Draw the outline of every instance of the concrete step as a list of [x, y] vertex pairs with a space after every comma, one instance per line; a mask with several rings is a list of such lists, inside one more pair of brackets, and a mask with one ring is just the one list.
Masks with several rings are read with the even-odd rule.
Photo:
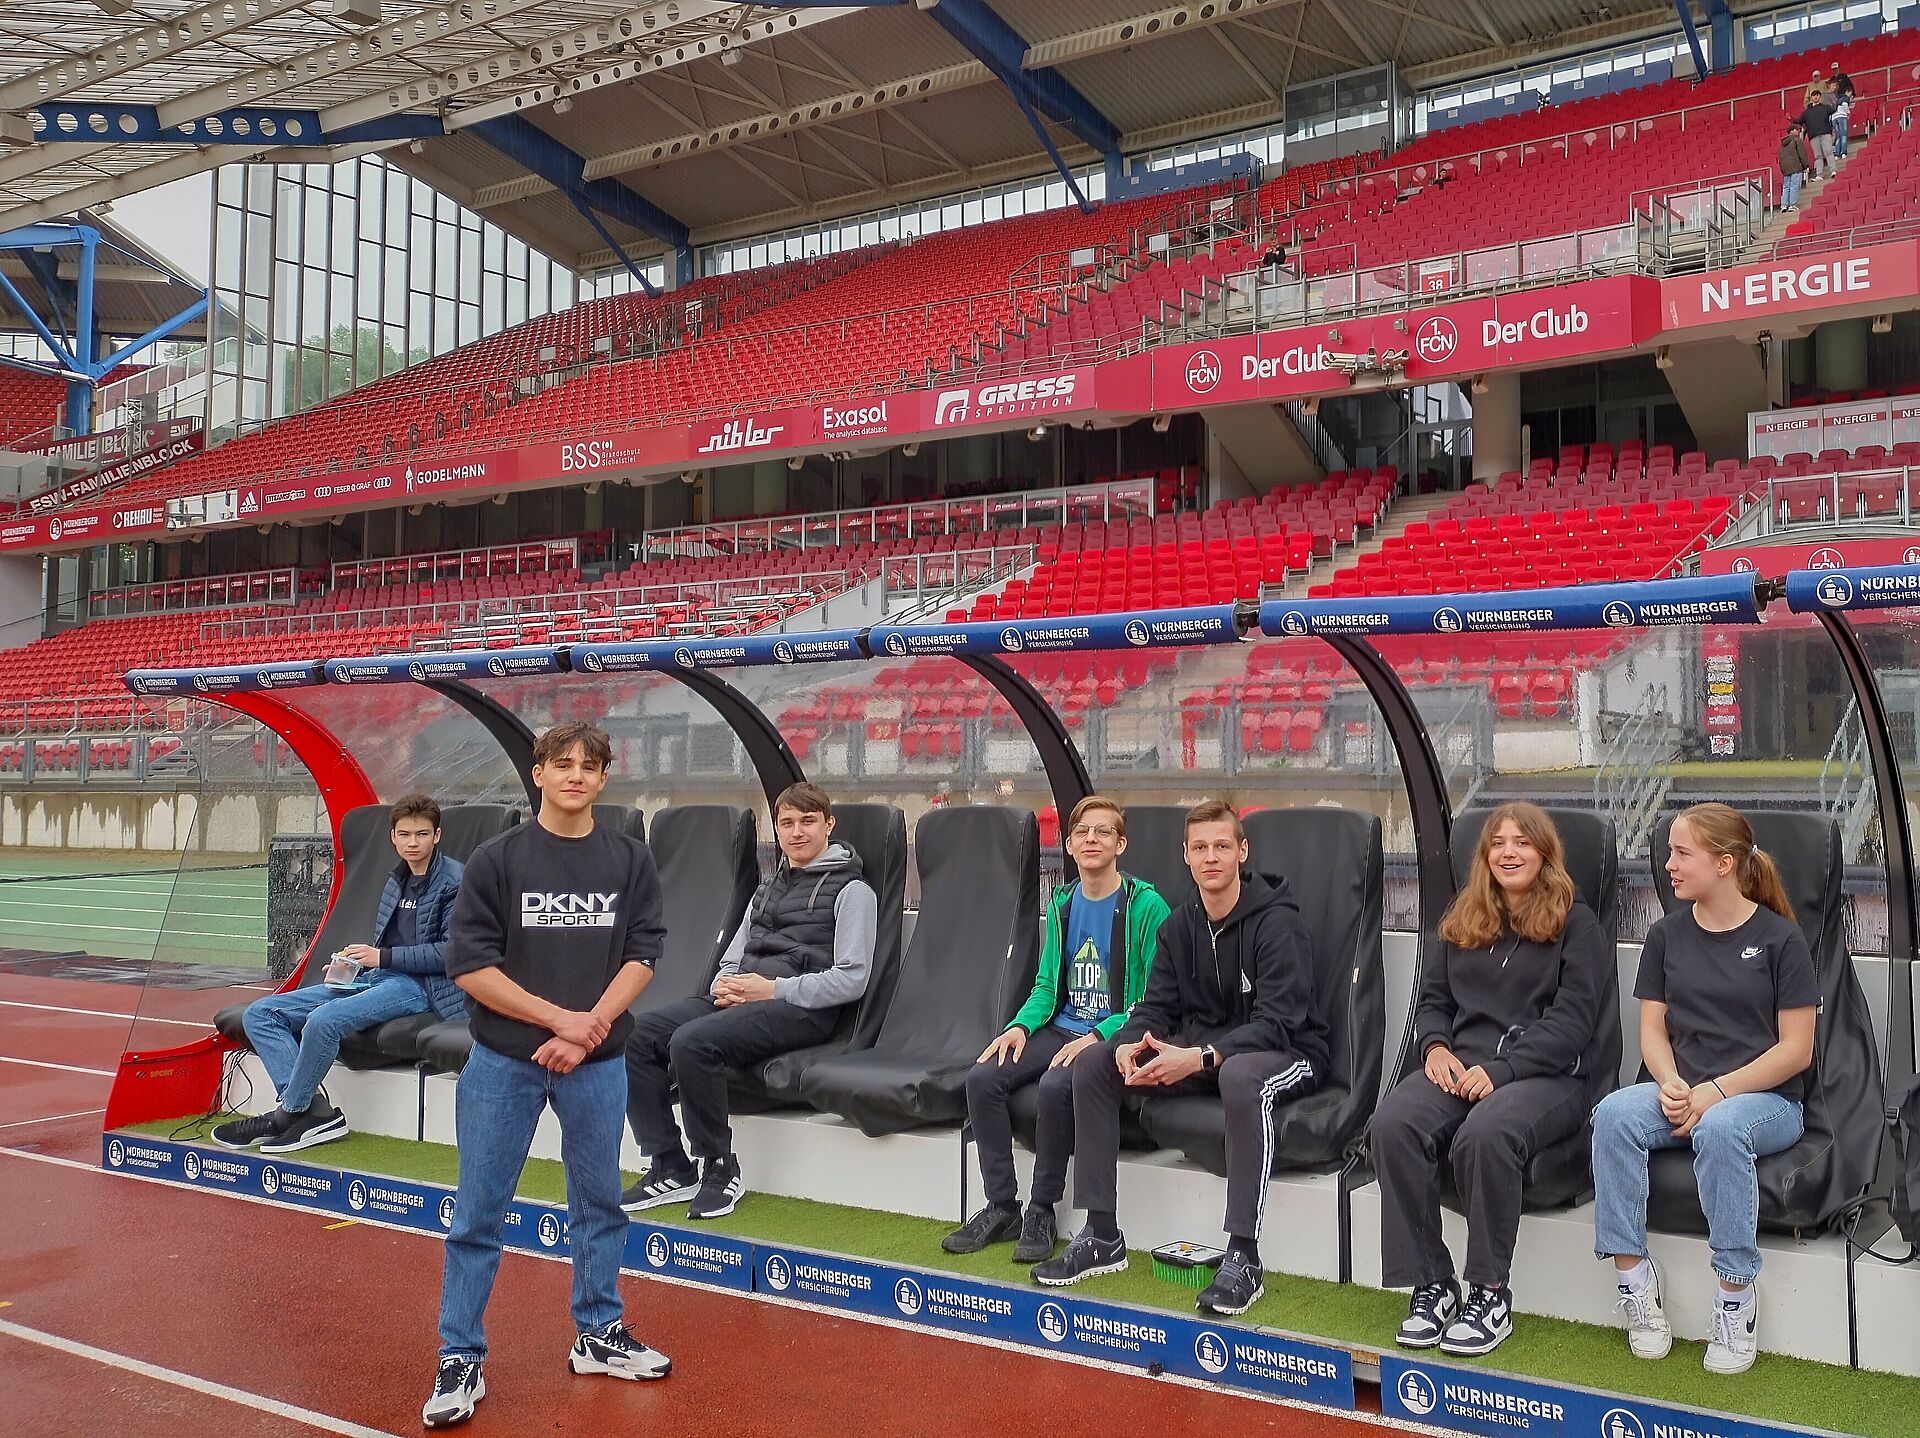
[[1318, 561], [1303, 574], [1291, 576], [1287, 585], [1277, 594], [1270, 593], [1269, 597], [1294, 599], [1306, 597], [1310, 587], [1326, 582], [1333, 573], [1350, 566], [1360, 557], [1379, 551], [1387, 540], [1403, 535], [1408, 525], [1423, 520], [1458, 496], [1453, 492], [1441, 492], [1436, 494], [1404, 497], [1394, 502], [1383, 519], [1365, 539], [1346, 549], [1337, 550], [1328, 560]]

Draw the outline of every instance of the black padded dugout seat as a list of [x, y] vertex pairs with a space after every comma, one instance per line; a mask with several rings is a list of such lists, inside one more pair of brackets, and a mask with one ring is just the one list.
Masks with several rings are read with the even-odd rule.
[[875, 945], [867, 987], [859, 1001], [846, 1006], [828, 1043], [780, 1054], [753, 1068], [734, 1072], [730, 1087], [748, 1106], [800, 1105], [800, 1078], [811, 1065], [824, 1059], [872, 1048], [890, 1004], [898, 976], [904, 924], [905, 891], [908, 856], [905, 816], [892, 805], [865, 803], [835, 804], [833, 841], [847, 845], [861, 858], [864, 880], [874, 889], [877, 907]]
[[[328, 956], [349, 944], [369, 942], [384, 885], [397, 863], [389, 836], [391, 805], [358, 805], [343, 818], [336, 862], [341, 866], [340, 888], [310, 950], [311, 959], [301, 971], [299, 986], [320, 982]], [[510, 826], [518, 818], [515, 810], [499, 805], [449, 806], [443, 813], [441, 851], [462, 862], [480, 842]], [[374, 1046], [371, 1038], [353, 1034], [342, 1047], [342, 1059], [361, 1067], [412, 1058], [411, 1042], [398, 1055]], [[249, 1001], [223, 1007], [215, 1016], [216, 1031], [231, 1042], [248, 1047], [242, 1016]], [[412, 1026], [413, 1033], [438, 1020], [431, 1012], [395, 1020], [370, 1032], [376, 1035], [393, 1026]]]
[[[1314, 1000], [1328, 1026], [1330, 1066], [1315, 1092], [1274, 1105], [1274, 1169], [1319, 1170], [1338, 1166], [1370, 1117], [1378, 1097], [1385, 1029], [1382, 826], [1377, 816], [1330, 807], [1259, 811], [1245, 818], [1252, 869], [1285, 879], [1300, 910], [1313, 950]], [[1218, 1097], [1148, 1097], [1141, 1106], [1142, 1127], [1160, 1145], [1176, 1148], [1215, 1174], [1226, 1174], [1225, 1110]]]
[[[651, 845], [661, 885], [666, 935], [661, 959], [633, 1011], [638, 1014], [658, 1005], [704, 991], [758, 881], [756, 825], [751, 811], [725, 805], [692, 805], [663, 808], [655, 815]], [[429, 1067], [454, 1073], [463, 1067], [472, 1041], [465, 1018], [430, 1025], [418, 1033], [414, 1057]], [[645, 838], [640, 812], [609, 805], [596, 807], [596, 813], [637, 837]]]
[[[1872, 1184], [1879, 1160], [1885, 1099], [1877, 1045], [1847, 944], [1841, 886], [1843, 870], [1839, 829], [1832, 821], [1811, 814], [1754, 812], [1747, 815], [1761, 849], [1773, 858], [1810, 948], [1822, 1001], [1816, 1024], [1814, 1062], [1807, 1075], [1803, 1138], [1790, 1149], [1758, 1159], [1759, 1217], [1763, 1232], [1818, 1231]], [[1677, 1149], [1650, 1156], [1649, 1226], [1665, 1231], [1704, 1234], [1708, 1229], [1699, 1202], [1689, 1149]], [[1655, 836], [1652, 869], [1664, 910], [1678, 907], [1665, 873], [1669, 845], [1664, 824]]]
[[[1618, 852], [1614, 824], [1588, 811], [1546, 808], [1561, 837], [1567, 869], [1581, 900], [1594, 910], [1609, 950], [1596, 1032], [1580, 1064], [1586, 1078], [1587, 1112], [1616, 1087], [1622, 1055], [1617, 953], [1618, 919]], [[1584, 1120], [1578, 1132], [1532, 1156], [1525, 1172], [1522, 1208], [1532, 1212], [1583, 1202], [1591, 1193], [1591, 1123]], [[1456, 890], [1467, 881], [1489, 809], [1476, 809], [1457, 816], [1452, 829], [1450, 856]], [[1410, 1006], [1408, 1034], [1396, 1072], [1402, 1078], [1423, 1068], [1422, 1056], [1413, 1050]], [[1441, 1197], [1448, 1207], [1460, 1209], [1450, 1164], [1442, 1163], [1439, 1174]], [[1422, 958], [1437, 939], [1438, 914], [1433, 916], [1422, 943]], [[1413, 991], [1416, 1004], [1422, 976], [1416, 972]]]
[[1034, 814], [1005, 807], [981, 806], [936, 810], [921, 819], [915, 835], [922, 899], [913, 939], [901, 962], [895, 989], [870, 1048], [814, 1062], [799, 1079], [800, 1096], [815, 1109], [847, 1118], [872, 1137], [964, 1117], [966, 1075], [985, 1043], [1004, 1028], [1033, 984], [1039, 945], [1038, 830]]
[[1130, 805], [1126, 807], [1127, 849], [1120, 861], [1122, 871], [1152, 883], [1173, 909], [1195, 896], [1191, 875], [1184, 861], [1184, 825], [1187, 808], [1176, 805]]

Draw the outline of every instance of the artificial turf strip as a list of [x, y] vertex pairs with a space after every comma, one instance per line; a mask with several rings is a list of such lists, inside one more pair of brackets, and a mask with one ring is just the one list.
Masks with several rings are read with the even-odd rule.
[[[1645, 1397], [1671, 1403], [1875, 1438], [1912, 1438], [1920, 1410], [1920, 1379], [1835, 1367], [1763, 1352], [1749, 1374], [1729, 1379], [1705, 1373], [1699, 1363], [1705, 1345], [1677, 1340], [1668, 1360], [1654, 1364], [1632, 1359], [1618, 1330], [1528, 1315], [1516, 1318], [1514, 1335], [1486, 1360], [1447, 1358], [1445, 1362]], [[947, 1255], [938, 1242], [953, 1225], [910, 1216], [749, 1192], [732, 1215], [692, 1225], [675, 1206], [637, 1215], [644, 1222], [728, 1233], [738, 1237], [1011, 1283], [1026, 1282], [1024, 1270], [1008, 1262], [1009, 1245], [973, 1255]], [[1243, 1321], [1342, 1343], [1391, 1349], [1392, 1333], [1407, 1311], [1402, 1294], [1269, 1272], [1264, 1296]], [[458, 1173], [454, 1147], [357, 1133], [319, 1149], [290, 1156], [290, 1160], [451, 1186]], [[1191, 1311], [1192, 1293], [1152, 1276], [1150, 1256], [1135, 1251], [1126, 1273], [1084, 1280], [1073, 1293], [1151, 1308]], [[564, 1177], [558, 1161], [534, 1158], [525, 1165], [518, 1192], [527, 1199], [564, 1205]], [[195, 1121], [143, 1124], [131, 1131], [188, 1142], [202, 1140], [211, 1123]], [[1570, 1275], [1571, 1281], [1606, 1281], [1597, 1263]]]

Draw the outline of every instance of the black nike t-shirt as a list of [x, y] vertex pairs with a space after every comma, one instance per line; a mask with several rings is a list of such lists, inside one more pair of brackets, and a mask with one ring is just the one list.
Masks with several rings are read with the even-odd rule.
[[[583, 838], [563, 838], [534, 822], [520, 824], [480, 846], [469, 859], [451, 923], [445, 966], [450, 977], [495, 966], [528, 992], [568, 1010], [590, 1011], [626, 963], [656, 964], [664, 939], [661, 892], [652, 853], [644, 842], [599, 825]], [[469, 1019], [474, 1040], [506, 1056], [529, 1060], [551, 1035], [545, 1028], [499, 1014], [468, 997]], [[606, 1038], [586, 1059], [591, 1063], [620, 1055], [632, 1026], [631, 1015], [622, 1013]]]
[[[1693, 1086], [1743, 1067], [1778, 1042], [1778, 1012], [1817, 1006], [1821, 1000], [1809, 949], [1799, 925], [1762, 906], [1738, 928], [1720, 933], [1703, 930], [1687, 905], [1659, 919], [1646, 937], [1635, 987], [1636, 998], [1666, 1003], [1668, 1033], [1679, 1075]], [[1785, 1081], [1773, 1091], [1794, 1102], [1803, 1101], [1805, 1073]]]

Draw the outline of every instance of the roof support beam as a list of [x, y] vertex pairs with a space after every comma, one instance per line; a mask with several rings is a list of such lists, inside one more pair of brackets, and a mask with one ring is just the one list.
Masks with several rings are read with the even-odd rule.
[[1710, 31], [1709, 38], [1710, 62], [1715, 73], [1730, 69], [1734, 63], [1734, 20], [1727, 0], [1708, 0], [1707, 8]]
[[1708, 59], [1704, 52], [1692, 14], [1690, 0], [1672, 0], [1687, 40], [1695, 65], [1697, 74], [1704, 76], [1710, 73]]
[[1037, 112], [1070, 130], [1077, 138], [1102, 155], [1118, 152], [1119, 129], [1067, 80], [1052, 68], [1028, 68], [1028, 43], [984, 0], [937, 0], [929, 14], [947, 33], [978, 59], [1013, 93], [1024, 112]]
[[427, 113], [400, 113], [329, 131], [317, 111], [254, 106], [236, 107], [172, 125], [164, 123], [156, 105], [57, 101], [36, 107], [32, 112], [38, 121], [36, 139], [39, 144], [176, 144], [218, 146], [256, 146], [263, 141], [274, 144], [328, 145], [407, 140], [442, 136], [446, 131], [438, 115]]

